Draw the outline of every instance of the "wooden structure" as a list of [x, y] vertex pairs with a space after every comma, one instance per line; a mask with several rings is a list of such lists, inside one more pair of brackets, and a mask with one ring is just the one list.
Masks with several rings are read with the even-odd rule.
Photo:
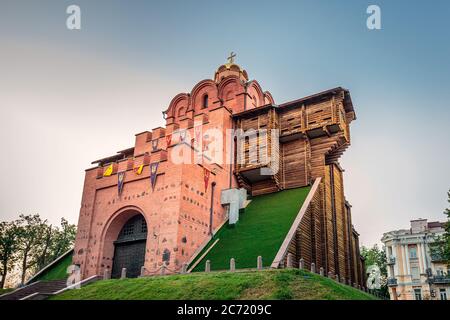
[[[289, 251], [294, 257], [294, 264], [298, 264], [299, 259], [303, 258], [307, 267], [314, 263], [318, 271], [322, 266], [327, 274], [331, 272], [354, 283], [364, 286], [364, 270], [359, 251], [358, 235], [351, 223], [351, 205], [344, 199], [343, 170], [338, 162], [339, 158], [350, 144], [350, 135], [349, 124], [356, 118], [349, 91], [339, 87], [277, 106], [272, 104], [234, 114], [235, 127], [247, 133], [237, 137], [237, 163], [235, 167], [235, 174], [241, 187], [247, 188], [252, 195], [257, 195], [274, 192], [289, 188], [301, 187], [312, 184], [316, 178], [321, 178], [321, 182], [314, 194], [311, 202], [299, 225], [296, 235], [289, 247]], [[272, 175], [263, 174], [262, 169], [272, 170]]]

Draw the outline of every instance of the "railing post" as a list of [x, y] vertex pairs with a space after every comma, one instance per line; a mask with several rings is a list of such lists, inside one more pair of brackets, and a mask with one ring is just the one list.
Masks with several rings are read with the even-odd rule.
[[182, 272], [182, 274], [186, 274], [187, 272], [188, 265], [187, 263], [183, 263], [182, 266], [181, 274]]
[[126, 277], [126, 273], [127, 269], [126, 268], [122, 268], [121, 273], [121, 279], [125, 279]]
[[299, 261], [299, 269], [304, 269], [304, 260], [302, 257]]
[[293, 266], [293, 255], [290, 253], [288, 253], [287, 258], [287, 268], [292, 268]]
[[161, 275], [165, 275], [166, 273], [166, 271], [167, 265], [165, 261], [161, 267]]
[[338, 283], [339, 281], [339, 276], [337, 273], [335, 276], [335, 279]]
[[205, 272], [210, 272], [211, 268], [211, 264], [210, 260], [207, 260], [205, 264]]
[[235, 260], [236, 259], [232, 258], [230, 260], [230, 272], [234, 272], [235, 270]]
[[323, 276], [324, 276], [324, 269], [322, 266], [320, 269], [320, 275]]
[[107, 280], [111, 278], [111, 275], [108, 268], [105, 268], [104, 271], [103, 280]]
[[257, 268], [258, 270], [262, 270], [263, 269], [262, 256], [258, 256], [257, 259]]
[[311, 263], [311, 273], [316, 273], [316, 268], [315, 263]]
[[140, 272], [140, 277], [144, 277], [145, 275], [145, 266], [142, 266]]

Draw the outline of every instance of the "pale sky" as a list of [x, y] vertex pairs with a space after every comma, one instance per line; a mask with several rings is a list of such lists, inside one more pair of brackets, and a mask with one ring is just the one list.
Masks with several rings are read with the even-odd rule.
[[[433, 6], [405, 1], [376, 1], [382, 11], [382, 30], [370, 31], [366, 28], [366, 7], [374, 1], [245, 1], [160, 1], [8, 1], [0, 0], [0, 138], [2, 178], [0, 182], [0, 220], [12, 220], [22, 213], [38, 213], [56, 224], [63, 215], [73, 223], [77, 222], [85, 169], [91, 167], [90, 162], [134, 145], [134, 133], [165, 125], [161, 113], [176, 94], [189, 91], [200, 80], [213, 77], [215, 70], [232, 50], [237, 53], [237, 62], [272, 95], [279, 104], [337, 86], [350, 89], [357, 116], [351, 127], [352, 143], [341, 159], [344, 173], [346, 197], [353, 206], [353, 222], [360, 234], [362, 244], [371, 245], [378, 242], [384, 232], [409, 227], [409, 220], [419, 217], [443, 221], [447, 191], [450, 187], [450, 105], [450, 33], [448, 23], [450, 2], [433, 0]], [[66, 6], [77, 3], [82, 9], [82, 30], [70, 32], [66, 27]]]

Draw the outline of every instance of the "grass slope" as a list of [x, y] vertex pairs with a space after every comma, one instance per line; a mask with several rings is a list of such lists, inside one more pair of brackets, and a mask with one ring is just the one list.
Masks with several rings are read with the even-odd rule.
[[13, 288], [2, 288], [4, 289], [0, 289], [0, 295], [2, 295], [6, 293], [10, 292], [14, 290]]
[[160, 277], [150, 277], [130, 279], [101, 280], [79, 289], [70, 290], [51, 298], [57, 300], [199, 300], [226, 300], [249, 299], [253, 300], [272, 299], [333, 300], [366, 300], [375, 299], [375, 297], [346, 285], [338, 283], [333, 280], [302, 270], [294, 269], [271, 269], [262, 271], [249, 271], [232, 273], [228, 272], [194, 273], [183, 275], [175, 275]]
[[204, 271], [206, 259], [211, 261], [211, 270], [224, 270], [229, 269], [229, 263], [231, 258], [235, 258], [236, 264], [236, 268], [240, 269], [245, 268], [256, 268], [256, 262], [259, 255], [263, 257], [263, 266], [270, 266], [274, 258], [290, 228], [304, 201], [310, 190], [310, 187], [291, 189], [278, 192], [254, 197], [243, 213], [240, 215], [238, 223], [234, 227], [226, 224], [216, 233], [210, 242], [207, 247], [213, 243], [216, 239], [220, 239], [219, 241], [194, 269], [193, 271]]
[[53, 266], [43, 274], [36, 278], [35, 281], [39, 281], [46, 280], [44, 281], [53, 280], [59, 280], [64, 279], [68, 277], [67, 271], [67, 267], [71, 265], [72, 263], [72, 256], [73, 255], [69, 254], [56, 264]]

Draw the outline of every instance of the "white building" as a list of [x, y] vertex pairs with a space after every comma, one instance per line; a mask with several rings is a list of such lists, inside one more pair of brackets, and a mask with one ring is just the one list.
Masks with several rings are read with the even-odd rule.
[[427, 219], [411, 220], [411, 228], [384, 233], [381, 240], [385, 246], [387, 260], [388, 284], [390, 296], [392, 300], [420, 300], [424, 299], [445, 300], [450, 299], [450, 275], [446, 262], [437, 257], [432, 257], [430, 254], [429, 244], [433, 242], [437, 236], [444, 234], [444, 227], [445, 223], [439, 222], [427, 222]]

